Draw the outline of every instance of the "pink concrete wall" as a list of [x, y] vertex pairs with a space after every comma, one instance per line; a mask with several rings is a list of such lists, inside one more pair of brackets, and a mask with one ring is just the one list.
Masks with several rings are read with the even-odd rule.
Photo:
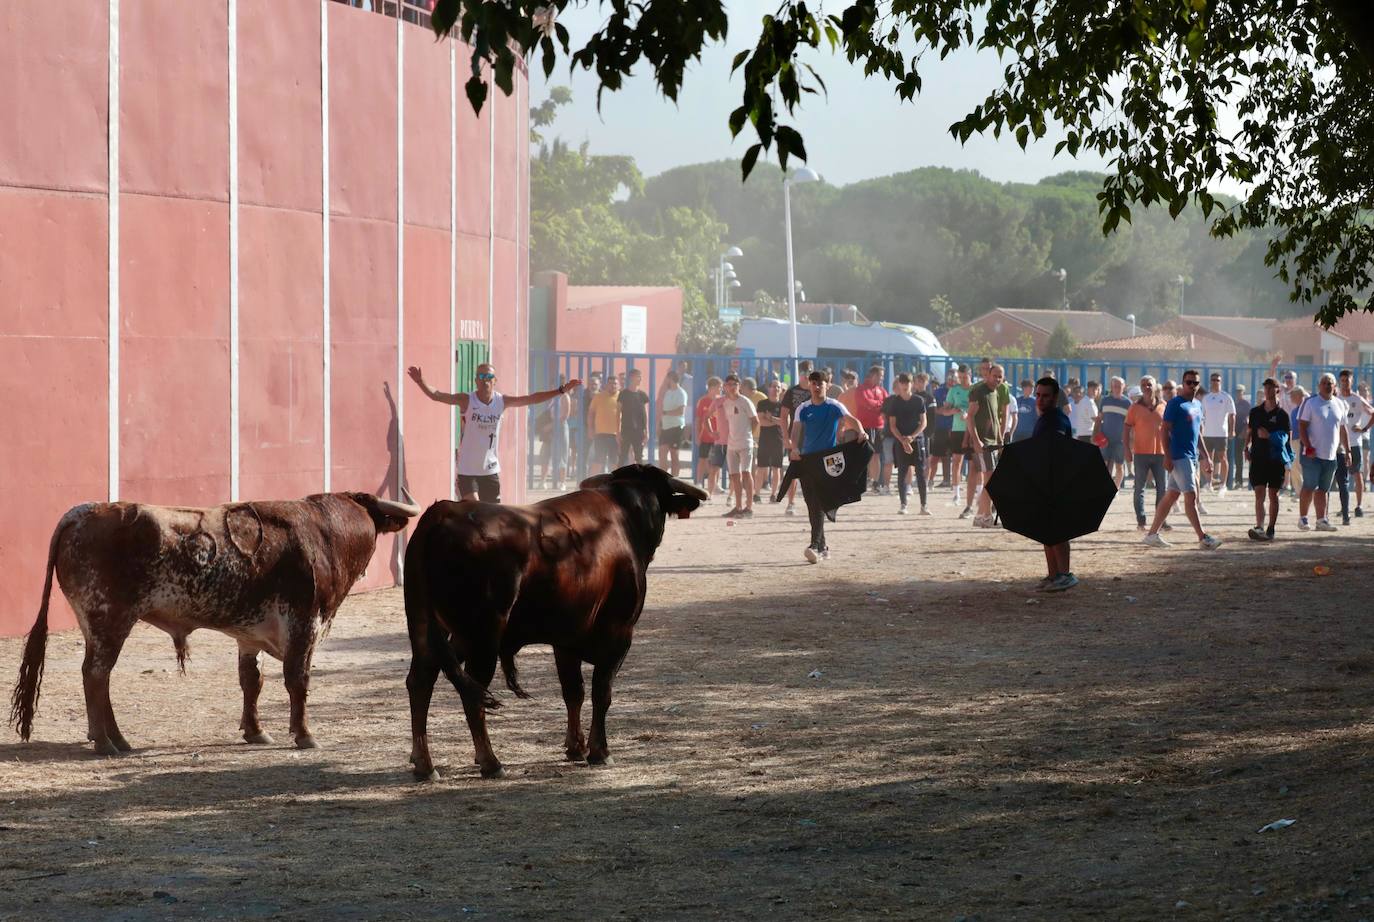
[[631, 303], [647, 307], [648, 326], [645, 351], [650, 354], [673, 354], [677, 352], [676, 341], [682, 324], [682, 294], [677, 288], [665, 291], [627, 294], [624, 299], [610, 301], [585, 308], [569, 309], [566, 301], [553, 305], [555, 349], [562, 351], [619, 352], [623, 303]]
[[[397, 399], [403, 400], [405, 477], [420, 504], [449, 495], [450, 414], [397, 379], [397, 360], [424, 365], [442, 388], [448, 381], [450, 290], [468, 338], [492, 339], [508, 391], [525, 390], [514, 371], [526, 368], [527, 150], [527, 95], [496, 98], [480, 118], [450, 93], [449, 48], [418, 27], [404, 26], [406, 163], [396, 163], [396, 20], [329, 3], [330, 149], [332, 488], [394, 492]], [[0, 508], [7, 509], [0, 562], [0, 635], [26, 631], [36, 611], [51, 530], [70, 505], [108, 499], [108, 22], [105, 5], [63, 19], [41, 4], [0, 4], [0, 123], [26, 129], [0, 132], [0, 386], [9, 397], [5, 438], [0, 441]], [[120, 286], [119, 495], [124, 500], [203, 505], [229, 501], [231, 462], [228, 35], [227, 2], [209, 2], [193, 17], [179, 0], [142, 0], [122, 5], [120, 34]], [[320, 7], [315, 3], [238, 0], [239, 492], [241, 499], [294, 497], [323, 489], [325, 424]], [[522, 496], [523, 436], [517, 413], [502, 441], [507, 496]], [[397, 181], [405, 171], [404, 343], [397, 343]], [[450, 228], [450, 106], [458, 107], [458, 223]], [[390, 585], [398, 541], [387, 539], [362, 586]], [[503, 160], [494, 171], [500, 215], [491, 215], [491, 130]], [[73, 623], [60, 597], [53, 611], [55, 627]], [[496, 224], [496, 274], [489, 272], [490, 226]], [[488, 281], [494, 276], [495, 322], [488, 324]]]

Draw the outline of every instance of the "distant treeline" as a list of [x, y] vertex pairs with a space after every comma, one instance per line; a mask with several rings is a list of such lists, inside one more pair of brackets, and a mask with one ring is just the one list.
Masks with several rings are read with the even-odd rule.
[[[793, 187], [792, 202], [796, 272], [810, 301], [854, 303], [870, 317], [940, 327], [954, 319], [935, 317], [929, 302], [944, 295], [960, 319], [968, 320], [994, 307], [1058, 307], [1063, 289], [1055, 269], [1067, 270], [1067, 295], [1073, 309], [1103, 309], [1119, 315], [1135, 314], [1141, 326], [1151, 326], [1178, 312], [1181, 275], [1186, 313], [1299, 316], [1312, 309], [1290, 303], [1287, 288], [1263, 262], [1264, 240], [1255, 235], [1213, 239], [1197, 210], [1187, 211], [1172, 221], [1164, 208], [1140, 209], [1110, 237], [1102, 236], [1096, 198], [1103, 177], [1087, 172], [1063, 173], [1034, 184], [996, 183], [972, 171], [926, 168], [839, 187], [817, 182]], [[780, 171], [760, 166], [744, 185], [734, 160], [679, 167], [645, 180], [614, 208], [626, 225], [665, 235], [689, 212], [716, 219], [727, 227], [720, 244], [741, 246], [746, 255], [733, 261], [741, 283], [737, 300], [761, 291], [781, 300], [786, 291]]]

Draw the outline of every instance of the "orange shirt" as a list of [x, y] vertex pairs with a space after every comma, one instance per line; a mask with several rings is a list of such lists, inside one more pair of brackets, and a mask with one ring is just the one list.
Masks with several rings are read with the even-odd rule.
[[1161, 400], [1152, 410], [1136, 401], [1130, 408], [1127, 414], [1125, 425], [1131, 427], [1132, 435], [1132, 454], [1163, 454], [1163, 447], [1160, 436], [1165, 402]]

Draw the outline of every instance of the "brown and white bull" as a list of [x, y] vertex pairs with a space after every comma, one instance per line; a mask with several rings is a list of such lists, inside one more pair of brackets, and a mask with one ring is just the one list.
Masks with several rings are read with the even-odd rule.
[[83, 677], [89, 737], [98, 753], [113, 755], [131, 748], [116, 723], [109, 696], [110, 673], [132, 628], [140, 619], [171, 634], [181, 667], [188, 653], [187, 638], [195, 629], [210, 628], [233, 637], [238, 643], [238, 672], [244, 700], [240, 728], [249, 743], [271, 743], [259, 722], [257, 700], [263, 684], [258, 655], [264, 651], [281, 660], [290, 701], [290, 731], [298, 748], [315, 747], [306, 719], [306, 701], [312, 656], [317, 640], [372, 557], [378, 535], [404, 529], [419, 507], [387, 501], [366, 493], [328, 493], [293, 501], [245, 502], [206, 508], [166, 507], [124, 502], [84, 504], [70, 509], [59, 522], [52, 536], [40, 611], [26, 642], [19, 678], [12, 697], [11, 723], [25, 740], [30, 738], [44, 665], [50, 597], [54, 572], [86, 638]]

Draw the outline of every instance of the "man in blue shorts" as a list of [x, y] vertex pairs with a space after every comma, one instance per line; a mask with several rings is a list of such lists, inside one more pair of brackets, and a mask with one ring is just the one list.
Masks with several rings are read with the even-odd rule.
[[[793, 427], [790, 456], [794, 460], [800, 459], [801, 455], [832, 449], [836, 444], [839, 428], [842, 423], [857, 432], [860, 442], [867, 438], [862, 424], [837, 400], [827, 397], [827, 382], [823, 372], [813, 371], [807, 376], [812, 398], [798, 409]], [[811, 529], [811, 542], [803, 554], [811, 564], [830, 557], [824, 534], [825, 510], [817, 503], [813, 503], [803, 487]]]
[[1165, 448], [1164, 466], [1169, 475], [1169, 488], [1156, 510], [1154, 521], [1143, 542], [1149, 547], [1167, 547], [1171, 546], [1159, 534], [1161, 526], [1181, 494], [1184, 498], [1185, 513], [1197, 536], [1200, 548], [1210, 551], [1220, 546], [1220, 541], [1204, 532], [1200, 524], [1197, 498], [1200, 450], [1203, 472], [1210, 472], [1211, 458], [1205, 443], [1200, 445], [1202, 406], [1196, 398], [1201, 376], [1196, 369], [1184, 371], [1176, 396], [1166, 404], [1161, 429], [1161, 439]]

